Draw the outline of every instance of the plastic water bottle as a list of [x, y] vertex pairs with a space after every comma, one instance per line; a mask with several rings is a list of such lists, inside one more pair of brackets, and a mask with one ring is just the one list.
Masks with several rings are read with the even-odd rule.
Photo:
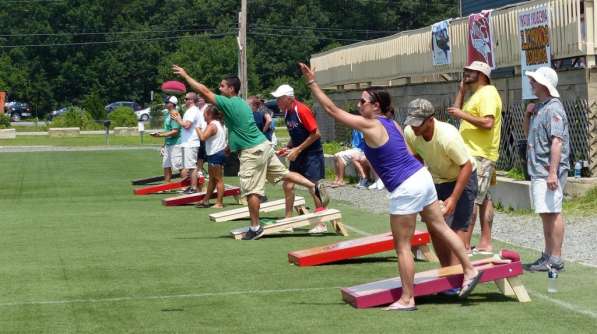
[[547, 292], [550, 293], [555, 293], [558, 291], [557, 288], [557, 282], [558, 272], [555, 268], [549, 267], [548, 274], [548, 285]]
[[579, 178], [581, 177], [582, 164], [582, 160], [581, 162], [580, 160], [575, 163], [574, 173], [574, 177], [578, 179]]

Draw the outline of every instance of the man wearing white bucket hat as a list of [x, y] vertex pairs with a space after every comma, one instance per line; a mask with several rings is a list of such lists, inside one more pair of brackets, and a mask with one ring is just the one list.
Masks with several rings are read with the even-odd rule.
[[556, 88], [558, 83], [557, 73], [549, 67], [542, 67], [533, 72], [527, 70], [525, 74], [529, 79], [534, 94], [539, 101], [535, 104], [529, 104], [526, 110], [523, 127], [528, 138], [527, 157], [528, 172], [531, 178], [530, 196], [535, 212], [539, 214], [542, 220], [545, 240], [545, 249], [540, 258], [525, 267], [531, 271], [548, 271], [550, 267], [560, 271], [565, 267], [561, 257], [561, 251], [564, 234], [564, 219], [562, 213], [563, 192], [570, 167], [569, 158], [570, 153], [568, 120], [563, 105], [559, 99], [560, 95]]
[[[477, 215], [478, 213], [481, 227], [481, 236], [475, 250], [482, 254], [490, 254], [492, 250], [491, 229], [493, 218], [494, 210], [489, 191], [489, 187], [494, 184], [496, 164], [499, 156], [499, 148], [500, 142], [502, 101], [496, 88], [490, 84], [491, 67], [482, 61], [475, 61], [464, 67], [463, 78], [453, 107], [447, 109], [450, 115], [460, 120], [460, 133], [469, 152], [474, 158], [477, 170], [478, 190], [473, 213], [467, 234], [465, 245], [466, 249], [474, 250], [470, 243]], [[464, 97], [469, 92], [473, 95], [463, 104]]]

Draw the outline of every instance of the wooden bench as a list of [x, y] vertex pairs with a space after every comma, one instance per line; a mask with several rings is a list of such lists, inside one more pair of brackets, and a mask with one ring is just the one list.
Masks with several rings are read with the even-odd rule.
[[[216, 222], [223, 222], [232, 220], [250, 218], [248, 207], [239, 208], [210, 214], [209, 215], [210, 220]], [[260, 208], [260, 213], [266, 213], [285, 209], [285, 199], [278, 200], [270, 201], [261, 203]], [[295, 196], [294, 207], [298, 214], [305, 214], [308, 212], [305, 205], [305, 199], [299, 196]]]
[[[342, 217], [340, 211], [333, 209], [327, 209], [322, 211], [278, 220], [275, 223], [263, 226], [264, 230], [264, 235], [270, 235], [291, 229], [309, 226], [311, 226], [322, 223], [330, 222], [335, 232], [344, 236], [349, 235], [341, 221]], [[237, 240], [241, 240], [247, 231], [248, 231], [249, 227], [245, 227], [233, 230], [229, 233]]]

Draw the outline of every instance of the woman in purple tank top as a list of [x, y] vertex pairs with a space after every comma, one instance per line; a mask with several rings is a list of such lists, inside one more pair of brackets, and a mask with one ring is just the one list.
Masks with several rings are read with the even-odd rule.
[[389, 94], [384, 91], [377, 91], [370, 88], [362, 92], [358, 105], [360, 116], [353, 115], [337, 107], [316, 83], [314, 73], [307, 65], [300, 63], [301, 70], [314, 97], [328, 114], [336, 120], [364, 134], [365, 145], [364, 153], [390, 193], [390, 224], [395, 243], [395, 248], [398, 258], [398, 267], [402, 283], [402, 296], [385, 310], [416, 311], [414, 296], [414, 261], [412, 256], [410, 240], [415, 230], [416, 217], [419, 212], [429, 231], [441, 238], [462, 263], [464, 275], [463, 284], [460, 293], [461, 298], [467, 297], [477, 284], [482, 274], [474, 268], [465, 252], [464, 244], [445, 222], [438, 201], [431, 175], [412, 154], [408, 149], [399, 126], [393, 119], [394, 112]]

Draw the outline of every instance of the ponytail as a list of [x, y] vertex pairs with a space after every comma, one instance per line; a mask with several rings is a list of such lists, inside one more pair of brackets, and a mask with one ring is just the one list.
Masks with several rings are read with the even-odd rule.
[[380, 107], [381, 112], [385, 117], [390, 119], [394, 119], [395, 114], [395, 110], [392, 105], [391, 96], [387, 91], [383, 90], [379, 90], [373, 87], [370, 87], [365, 90], [372, 98], [372, 103], [378, 103]]

